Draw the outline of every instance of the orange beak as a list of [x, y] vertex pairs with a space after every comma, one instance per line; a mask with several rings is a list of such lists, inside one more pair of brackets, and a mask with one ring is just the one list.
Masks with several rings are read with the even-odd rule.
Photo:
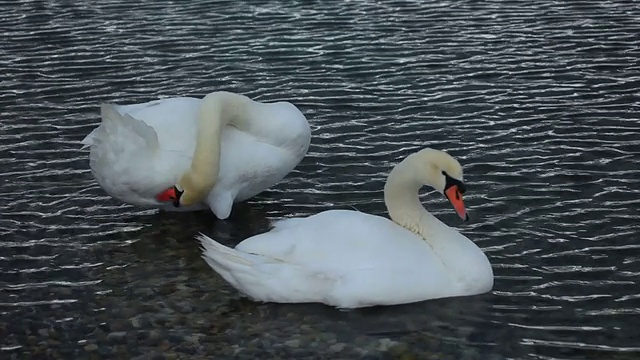
[[466, 211], [462, 196], [457, 185], [453, 185], [445, 190], [445, 195], [451, 203], [459, 216], [459, 217], [465, 221], [469, 220], [468, 214], [467, 216]]
[[175, 189], [172, 187], [156, 195], [156, 199], [161, 202], [165, 202], [172, 201], [176, 198], [176, 194]]
[[160, 202], [173, 202], [173, 203], [175, 207], [179, 207], [180, 205], [180, 197], [183, 193], [179, 190], [174, 186], [156, 195], [156, 199]]

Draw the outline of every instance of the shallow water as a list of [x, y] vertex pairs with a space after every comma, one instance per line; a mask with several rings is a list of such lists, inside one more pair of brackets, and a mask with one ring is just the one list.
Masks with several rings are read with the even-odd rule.
[[[640, 8], [633, 1], [320, 1], [208, 2], [146, 1], [137, 5], [121, 0], [108, 0], [89, 5], [63, 1], [0, 1], [0, 272], [0, 358], [231, 358], [280, 357], [284, 358], [593, 359], [632, 359], [640, 356], [639, 311], [640, 254], [638, 212], [640, 201], [640, 125], [637, 119], [640, 101]], [[468, 189], [465, 199], [473, 221], [462, 224], [440, 195], [425, 193], [425, 206], [484, 248], [495, 269], [495, 289], [486, 295], [344, 312], [319, 305], [256, 304], [242, 298], [202, 262], [194, 235], [200, 231], [229, 245], [267, 229], [271, 220], [310, 214], [330, 208], [352, 208], [385, 216], [381, 192], [386, 175], [395, 162], [424, 145], [446, 150], [463, 163]], [[100, 102], [131, 103], [178, 95], [201, 96], [220, 89], [243, 93], [262, 101], [291, 100], [305, 113], [314, 130], [309, 155], [276, 187], [237, 207], [228, 221], [215, 221], [211, 213], [171, 214], [126, 205], [105, 195], [89, 172], [87, 150], [80, 150], [79, 141], [99, 123]]]

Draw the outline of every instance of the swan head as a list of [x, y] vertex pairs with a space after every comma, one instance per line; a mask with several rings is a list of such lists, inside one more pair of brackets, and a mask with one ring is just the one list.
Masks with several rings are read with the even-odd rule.
[[160, 202], [164, 203], [167, 202], [171, 202], [175, 207], [190, 206], [200, 202], [207, 196], [208, 191], [204, 189], [210, 189], [206, 181], [199, 181], [197, 176], [196, 176], [191, 172], [186, 172], [175, 185], [156, 195], [156, 199]]
[[462, 195], [467, 190], [463, 181], [463, 171], [459, 162], [450, 155], [445, 152], [429, 148], [426, 148], [413, 155], [418, 163], [413, 168], [418, 181], [422, 184], [431, 186], [446, 197], [453, 206], [457, 213], [463, 220], [467, 221], [469, 217], [466, 211]]

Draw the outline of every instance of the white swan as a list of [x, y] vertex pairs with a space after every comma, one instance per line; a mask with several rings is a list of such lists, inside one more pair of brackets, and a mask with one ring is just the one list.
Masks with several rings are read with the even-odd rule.
[[381, 305], [393, 305], [439, 298], [479, 294], [492, 290], [493, 276], [492, 267], [484, 253], [473, 242], [426, 211], [419, 201], [418, 192], [423, 185], [430, 185], [448, 198], [461, 218], [468, 219], [462, 198], [465, 188], [462, 179], [462, 168], [456, 160], [444, 152], [428, 148], [410, 155], [391, 171], [384, 189], [384, 197], [391, 219], [348, 210], [330, 210], [305, 218], [293, 218], [279, 221], [271, 231], [248, 238], [232, 249], [218, 243], [204, 235], [197, 236], [203, 247], [203, 257], [213, 269], [238, 290], [256, 301], [289, 303], [318, 302], [344, 309]]
[[219, 219], [229, 217], [233, 203], [245, 200], [276, 184], [296, 166], [306, 154], [310, 143], [310, 127], [304, 115], [290, 102], [260, 103], [242, 95], [228, 92], [214, 92], [201, 99], [183, 97], [166, 99], [131, 105], [104, 104], [101, 109], [102, 123], [81, 142], [90, 148], [90, 165], [93, 175], [108, 194], [124, 202], [135, 205], [156, 207], [174, 211], [203, 209], [208, 206]]

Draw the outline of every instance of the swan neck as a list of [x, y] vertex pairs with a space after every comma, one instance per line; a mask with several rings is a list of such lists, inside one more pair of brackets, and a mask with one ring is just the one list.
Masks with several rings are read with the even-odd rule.
[[426, 239], [426, 228], [429, 220], [432, 216], [422, 205], [419, 198], [419, 191], [423, 184], [415, 178], [410, 162], [409, 158], [399, 164], [392, 170], [387, 179], [384, 190], [385, 203], [391, 219], [399, 225], [402, 226]]
[[182, 177], [181, 182], [184, 182], [183, 188], [187, 188], [196, 197], [201, 199], [206, 197], [217, 181], [219, 170], [221, 150], [221, 140], [223, 131], [226, 125], [239, 125], [248, 121], [248, 110], [247, 103], [252, 101], [243, 95], [226, 92], [215, 92], [208, 95], [202, 100], [198, 114], [196, 144], [190, 168]]

